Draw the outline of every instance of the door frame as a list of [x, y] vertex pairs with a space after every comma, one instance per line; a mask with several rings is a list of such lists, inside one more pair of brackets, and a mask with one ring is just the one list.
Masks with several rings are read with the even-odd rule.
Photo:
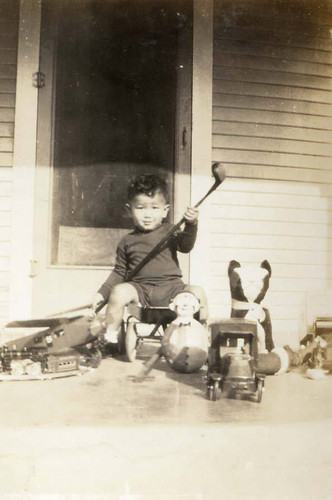
[[[34, 311], [33, 294], [34, 277], [38, 274], [38, 266], [48, 264], [48, 256], [38, 251], [40, 239], [50, 236], [36, 230], [46, 215], [50, 221], [49, 204], [51, 194], [52, 122], [49, 115], [43, 116], [38, 128], [38, 145], [37, 135], [38, 94], [53, 100], [53, 85], [47, 85], [53, 78], [54, 66], [53, 61], [49, 61], [46, 74], [46, 85], [38, 90], [31, 85], [33, 74], [39, 70], [41, 15], [41, 2], [20, 1], [20, 18], [17, 83], [17, 101], [15, 119], [14, 163], [13, 172], [13, 198], [12, 249], [10, 291], [10, 318], [31, 317]], [[191, 107], [182, 114], [177, 115], [178, 136], [175, 149], [178, 160], [175, 165], [175, 215], [176, 219], [182, 215], [184, 209], [191, 200], [196, 201], [202, 190], [201, 176], [209, 182], [210, 178], [206, 169], [211, 161], [211, 134], [212, 108], [207, 105], [212, 98], [213, 0], [193, 0], [193, 49], [192, 102]], [[197, 246], [189, 262], [198, 262], [191, 265], [190, 281], [198, 283], [197, 270], [202, 269], [201, 258], [202, 243], [206, 234], [203, 215]], [[191, 148], [183, 147], [183, 128], [188, 122], [188, 117], [192, 118], [191, 131]], [[189, 261], [187, 256], [187, 262], [183, 262], [185, 279], [188, 275]], [[43, 0], [51, 6], [54, 2]], [[198, 174], [198, 181], [194, 180]]]
[[41, 2], [32, 2], [28, 0], [20, 0], [20, 11], [18, 37], [16, 97], [15, 115], [14, 146], [12, 177], [12, 203], [11, 246], [10, 288], [9, 301], [9, 318], [30, 317], [32, 306], [32, 282], [31, 278], [34, 250], [34, 201], [37, 129], [38, 97], [38, 90], [34, 85], [34, 77], [39, 68], [40, 28]]
[[[213, 68], [213, 6], [214, 0], [193, 0], [194, 7], [193, 18], [193, 76], [192, 105], [192, 137], [191, 190], [191, 200], [194, 205], [208, 190], [212, 184], [211, 166], [212, 158], [212, 120]], [[210, 227], [209, 200], [200, 207], [200, 217], [198, 237], [194, 249], [190, 255], [190, 283], [200, 285], [207, 291], [209, 287], [209, 253]]]

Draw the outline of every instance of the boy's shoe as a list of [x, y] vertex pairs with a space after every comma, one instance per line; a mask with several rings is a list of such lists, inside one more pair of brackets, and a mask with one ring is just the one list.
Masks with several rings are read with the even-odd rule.
[[97, 337], [97, 336], [105, 331], [105, 326], [96, 316], [93, 320], [92, 318], [89, 326], [89, 330], [91, 334]]
[[118, 331], [114, 330], [108, 330], [107, 328], [105, 335], [104, 333], [104, 338], [106, 342], [113, 344], [117, 344], [118, 342]]

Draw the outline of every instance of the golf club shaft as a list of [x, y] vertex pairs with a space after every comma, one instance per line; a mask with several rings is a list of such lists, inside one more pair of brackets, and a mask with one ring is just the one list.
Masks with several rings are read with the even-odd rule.
[[[139, 271], [155, 256], [165, 243], [169, 241], [173, 234], [179, 229], [186, 219], [183, 216], [182, 219], [167, 232], [164, 236], [151, 250], [142, 260], [128, 275], [126, 281], [131, 281], [134, 276], [136, 276]], [[194, 207], [198, 208], [201, 204], [220, 184], [220, 182], [215, 182], [213, 186], [209, 190], [202, 199], [197, 202]]]

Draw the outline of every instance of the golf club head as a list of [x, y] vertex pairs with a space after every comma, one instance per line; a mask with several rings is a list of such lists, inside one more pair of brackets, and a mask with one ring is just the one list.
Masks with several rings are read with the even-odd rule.
[[224, 180], [226, 177], [226, 172], [224, 166], [219, 162], [214, 162], [212, 166], [212, 173], [215, 179], [215, 184], [216, 186], [221, 184]]

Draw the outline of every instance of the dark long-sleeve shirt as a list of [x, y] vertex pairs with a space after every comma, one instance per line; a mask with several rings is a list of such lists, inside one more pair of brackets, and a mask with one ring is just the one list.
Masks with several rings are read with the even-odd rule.
[[[98, 291], [107, 301], [113, 287], [117, 284], [124, 282], [129, 272], [133, 270], [138, 264], [165, 235], [174, 226], [168, 223], [164, 223], [153, 231], [145, 232], [136, 228], [130, 233], [122, 238], [117, 249], [116, 261], [114, 269]], [[134, 276], [132, 280], [138, 283], [153, 284], [160, 284], [165, 283], [173, 279], [181, 278], [182, 276], [177, 257], [177, 251], [184, 253], [189, 253], [194, 246], [197, 234], [197, 224], [185, 224], [183, 231], [177, 231], [152, 259]]]

